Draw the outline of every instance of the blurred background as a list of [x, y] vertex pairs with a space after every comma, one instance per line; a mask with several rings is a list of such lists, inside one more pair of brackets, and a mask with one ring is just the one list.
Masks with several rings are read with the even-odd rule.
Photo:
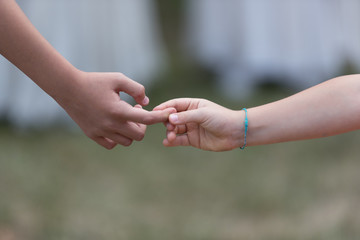
[[[359, 147], [360, 135], [355, 132], [325, 139], [262, 146], [222, 153], [213, 153], [187, 148], [164, 148], [161, 143], [166, 131], [160, 125], [150, 126], [144, 140], [128, 148], [118, 147], [111, 151], [104, 150], [86, 137], [58, 105], [5, 59], [0, 58], [0, 240], [35, 239], [188, 239], [232, 239], [360, 239], [360, 192], [357, 184], [360, 179]], [[178, 97], [199, 97], [208, 99], [233, 109], [256, 106], [280, 99], [336, 76], [360, 72], [360, 2], [355, 0], [175, 0], [17, 0], [19, 4], [36, 27], [61, 54], [77, 67], [86, 71], [113, 71], [122, 72], [145, 86], [151, 101], [149, 109], [166, 100]]]

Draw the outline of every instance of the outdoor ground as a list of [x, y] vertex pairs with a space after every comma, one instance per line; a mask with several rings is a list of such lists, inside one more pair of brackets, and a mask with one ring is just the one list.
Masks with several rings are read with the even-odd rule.
[[[161, 143], [165, 132], [161, 125], [149, 126], [145, 140], [128, 148], [119, 147], [111, 151], [102, 149], [82, 134], [56, 129], [40, 132], [19, 133], [7, 127], [0, 128], [0, 240], [26, 239], [30, 240], [87, 239], [172, 240], [233, 240], [237, 239], [272, 240], [347, 240], [360, 238], [360, 164], [359, 131], [325, 139], [254, 147], [222, 153], [215, 153], [186, 148], [164, 148]], [[261, 92], [262, 97], [251, 100], [246, 106], [282, 97], [285, 93]]]

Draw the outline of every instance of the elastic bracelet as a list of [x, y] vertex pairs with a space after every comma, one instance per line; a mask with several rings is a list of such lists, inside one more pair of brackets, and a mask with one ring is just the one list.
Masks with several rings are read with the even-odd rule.
[[245, 111], [245, 119], [244, 123], [245, 127], [244, 138], [244, 145], [241, 147], [240, 148], [241, 150], [242, 148], [242, 150], [246, 148], [247, 140], [248, 123], [248, 116], [247, 109], [245, 108], [241, 109]]

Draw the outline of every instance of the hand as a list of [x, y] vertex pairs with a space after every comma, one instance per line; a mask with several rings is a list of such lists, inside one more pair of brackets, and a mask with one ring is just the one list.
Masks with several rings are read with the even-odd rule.
[[199, 99], [184, 98], [182, 99], [175, 99], [164, 103], [154, 108], [155, 111], [175, 108], [178, 113], [172, 114], [169, 117], [169, 121], [166, 125], [167, 129], [167, 137], [164, 139], [163, 144], [168, 147], [179, 146], [192, 146], [200, 149], [214, 151], [225, 151], [237, 148], [243, 145], [244, 137], [244, 123], [245, 113], [242, 111], [234, 111], [223, 107], [207, 100]]
[[[66, 88], [66, 92], [58, 93], [55, 98], [71, 117], [80, 127], [88, 137], [92, 139], [99, 144], [108, 149], [112, 149], [118, 144], [125, 146], [131, 145], [134, 140], [139, 141], [143, 139], [146, 129], [146, 125], [148, 125], [166, 121], [170, 113], [176, 111], [173, 109], [166, 109], [162, 111], [150, 112], [142, 109], [142, 107], [148, 104], [150, 100], [146, 97], [144, 87], [140, 84], [132, 80], [120, 73], [92, 73], [78, 72], [71, 86]], [[138, 104], [134, 107], [120, 99], [119, 92], [125, 92], [134, 98]]]
[[[57, 101], [88, 136], [95, 141], [106, 148], [111, 149], [117, 144], [128, 146], [135, 140], [141, 140], [144, 136], [146, 128], [145, 124], [151, 124], [164, 121], [168, 118], [169, 110], [156, 112], [147, 112], [140, 107], [149, 104], [149, 100], [145, 95], [144, 87], [119, 73], [85, 73], [80, 71], [73, 66], [50, 45], [46, 40], [35, 28], [27, 18], [15, 1], [0, 1], [0, 54], [6, 58], [20, 69], [40, 87]], [[120, 99], [119, 92], [124, 91], [134, 98], [139, 105], [133, 107]]]

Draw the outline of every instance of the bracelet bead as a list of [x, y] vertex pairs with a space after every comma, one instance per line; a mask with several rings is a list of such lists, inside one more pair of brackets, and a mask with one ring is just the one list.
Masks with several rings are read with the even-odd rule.
[[239, 148], [243, 150], [246, 148], [247, 140], [248, 124], [248, 113], [246, 108], [241, 109], [245, 112], [245, 116], [244, 125], [245, 126], [244, 133], [244, 145], [241, 147]]

